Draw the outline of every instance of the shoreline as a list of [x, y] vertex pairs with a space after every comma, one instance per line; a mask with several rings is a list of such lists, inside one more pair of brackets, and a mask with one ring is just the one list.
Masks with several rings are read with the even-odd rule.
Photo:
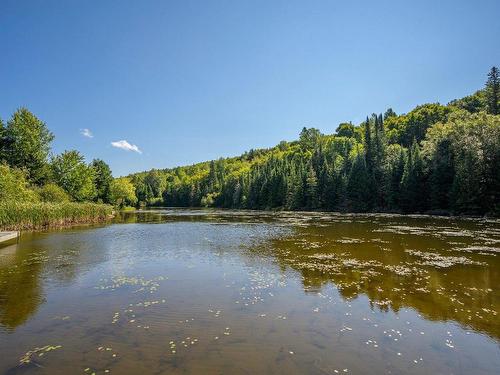
[[116, 215], [113, 207], [109, 205], [92, 203], [28, 203], [4, 202], [0, 204], [0, 231], [8, 231], [41, 230], [51, 228], [60, 228], [83, 224], [93, 224], [107, 221], [111, 219]]
[[41, 231], [51, 229], [60, 229], [69, 228], [77, 226], [100, 224], [105, 223], [112, 220], [116, 215], [110, 215], [109, 217], [103, 218], [88, 219], [74, 220], [69, 219], [67, 220], [61, 220], [56, 222], [52, 222], [41, 225], [26, 225], [22, 224], [20, 225], [16, 224], [12, 226], [4, 227], [0, 227], [0, 232], [18, 232]]
[[170, 206], [146, 206], [136, 209], [136, 211], [144, 210], [165, 209], [180, 209], [203, 210], [239, 211], [278, 213], [315, 213], [322, 214], [345, 215], [363, 215], [367, 216], [372, 215], [385, 215], [398, 217], [431, 218], [454, 219], [469, 219], [500, 220], [500, 216], [488, 215], [453, 214], [452, 212], [441, 212], [407, 213], [392, 211], [370, 211], [366, 212], [352, 211], [342, 211], [312, 210], [305, 210], [301, 209], [297, 210], [291, 210], [276, 208], [266, 208], [262, 209], [242, 208], [212, 207], [202, 207]]

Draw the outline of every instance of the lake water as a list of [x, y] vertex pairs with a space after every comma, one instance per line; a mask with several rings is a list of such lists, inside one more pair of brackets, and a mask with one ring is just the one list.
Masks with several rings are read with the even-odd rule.
[[403, 374], [500, 374], [500, 225], [499, 221], [377, 215], [349, 215], [314, 213], [275, 213], [236, 211], [164, 210], [124, 214], [112, 224], [23, 234], [19, 242], [0, 247], [0, 374]]

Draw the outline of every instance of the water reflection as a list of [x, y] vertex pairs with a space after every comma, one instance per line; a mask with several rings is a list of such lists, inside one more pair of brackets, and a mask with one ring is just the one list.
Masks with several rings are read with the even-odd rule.
[[497, 255], [500, 251], [500, 228], [497, 221], [450, 218], [431, 218], [423, 216], [373, 215], [342, 215], [315, 213], [289, 213], [248, 211], [202, 210], [149, 210], [138, 215], [125, 212], [119, 220], [127, 222], [195, 222], [199, 221], [225, 223], [276, 223], [294, 228], [293, 235], [274, 238], [249, 250], [275, 258], [284, 271], [288, 266], [301, 273], [305, 292], [319, 292], [326, 283], [333, 283], [347, 301], [364, 294], [368, 296], [371, 306], [383, 311], [392, 310], [397, 312], [404, 307], [414, 308], [428, 319], [442, 321], [454, 320], [462, 325], [488, 334], [496, 339], [500, 339], [500, 289], [500, 260]]
[[38, 257], [33, 257], [33, 254], [18, 249], [18, 244], [12, 244], [6, 247], [0, 248], [0, 325], [10, 330], [24, 323], [31, 315], [35, 313], [43, 298], [40, 283], [40, 276], [43, 266], [41, 260], [42, 254]]
[[366, 215], [344, 215], [208, 210], [150, 210], [141, 213], [122, 213], [113, 224], [22, 235], [20, 243], [0, 248], [0, 324], [4, 331], [0, 331], [0, 373], [66, 373], [77, 366], [83, 371], [101, 373], [108, 369], [120, 374], [151, 373], [312, 373], [364, 372], [381, 373], [494, 373], [500, 362], [500, 318], [499, 262], [500, 227], [497, 221]]
[[0, 247], [0, 326], [10, 331], [26, 322], [45, 301], [45, 288], [60, 285], [69, 285], [84, 272], [97, 264], [104, 262], [107, 258], [106, 254], [102, 252], [102, 245], [107, 236], [99, 236], [98, 226], [92, 226], [93, 232], [87, 232], [88, 226], [63, 230], [55, 230], [45, 233], [22, 233], [21, 242]]
[[[451, 238], [443, 234], [443, 229], [432, 227], [432, 233], [407, 234], [396, 234], [389, 230], [385, 232], [379, 223], [348, 223], [336, 222], [332, 226], [299, 228], [294, 236], [273, 240], [267, 251], [284, 267], [291, 267], [301, 273], [305, 290], [319, 291], [327, 283], [333, 282], [344, 298], [350, 300], [364, 294], [368, 297], [372, 306], [384, 311], [391, 309], [396, 312], [405, 307], [414, 308], [427, 319], [444, 321], [453, 320], [469, 328], [487, 333], [496, 339], [500, 339], [500, 296], [498, 288], [500, 284], [500, 264], [495, 250], [484, 243], [498, 240], [498, 232], [488, 224], [467, 223], [453, 228], [454, 234], [467, 230], [470, 235], [461, 237], [455, 234]], [[484, 251], [469, 251], [470, 247], [478, 247]]]

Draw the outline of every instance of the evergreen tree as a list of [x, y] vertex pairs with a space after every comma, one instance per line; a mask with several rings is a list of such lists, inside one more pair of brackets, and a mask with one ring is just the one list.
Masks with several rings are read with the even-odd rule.
[[367, 117], [364, 125], [365, 139], [364, 137], [365, 149], [365, 163], [367, 172], [369, 176], [372, 176], [373, 172], [374, 158], [373, 151], [373, 147], [371, 131], [371, 126], [369, 118]]
[[376, 150], [376, 144], [378, 141], [378, 133], [377, 124], [378, 120], [376, 115], [372, 116], [375, 121], [375, 127], [374, 125], [375, 135], [373, 138], [372, 134], [372, 127], [370, 119], [367, 117], [365, 124], [365, 144], [364, 142], [365, 150], [365, 162], [367, 177], [367, 186], [366, 188], [369, 192], [366, 198], [366, 211], [372, 208], [375, 201], [377, 201], [378, 193], [378, 187], [376, 179], [376, 159], [377, 155]]
[[450, 208], [450, 194], [454, 179], [454, 173], [453, 156], [450, 139], [444, 137], [437, 145], [435, 152], [430, 161], [429, 172], [430, 205], [433, 210], [446, 210]]
[[386, 206], [388, 197], [387, 197], [389, 189], [388, 184], [389, 184], [387, 172], [387, 166], [385, 165], [386, 153], [386, 146], [387, 148], [384, 126], [384, 122], [382, 114], [378, 115], [379, 116], [374, 115], [375, 121], [375, 152], [374, 175], [376, 199], [376, 207], [382, 208]]
[[5, 126], [1, 118], [0, 119], [0, 163], [4, 162], [6, 158], [6, 155], [3, 154], [6, 152], [7, 146], [6, 141]]
[[210, 163], [209, 172], [206, 185], [207, 185], [207, 193], [209, 192], [213, 192], [218, 186], [217, 175], [216, 170], [215, 161], [211, 160]]
[[389, 118], [394, 117], [396, 117], [397, 116], [395, 112], [394, 112], [392, 108], [388, 108], [384, 114], [383, 119], [386, 120]]
[[237, 181], [234, 187], [234, 189], [232, 199], [232, 206], [230, 207], [237, 208], [241, 207], [241, 205], [242, 189], [240, 181]]
[[423, 212], [426, 208], [426, 197], [424, 181], [424, 177], [423, 162], [418, 144], [415, 140], [409, 150], [402, 178], [401, 187], [401, 207], [407, 212]]
[[493, 66], [488, 74], [488, 78], [486, 84], [486, 95], [487, 107], [488, 113], [495, 115], [500, 114], [500, 106], [499, 102], [500, 98], [500, 76], [498, 68]]
[[401, 209], [401, 189], [403, 174], [404, 174], [406, 157], [404, 148], [400, 147], [398, 154], [395, 159], [390, 166], [390, 183], [388, 195], [388, 204], [389, 208], [394, 209]]
[[301, 146], [303, 150], [313, 150], [320, 140], [322, 135], [318, 129], [313, 128], [309, 128], [303, 127], [303, 128], [300, 134], [299, 141]]
[[349, 174], [347, 185], [347, 193], [348, 203], [351, 209], [355, 211], [366, 211], [370, 209], [371, 193], [369, 185], [370, 180], [365, 159], [360, 151], [358, 151]]
[[287, 194], [286, 207], [289, 209], [298, 209], [304, 207], [304, 186], [302, 170], [301, 165], [297, 165], [292, 171], [290, 177], [290, 181], [287, 185]]
[[318, 204], [318, 196], [317, 192], [318, 186], [318, 180], [314, 169], [311, 162], [309, 165], [306, 181], [306, 200], [307, 208], [317, 208]]

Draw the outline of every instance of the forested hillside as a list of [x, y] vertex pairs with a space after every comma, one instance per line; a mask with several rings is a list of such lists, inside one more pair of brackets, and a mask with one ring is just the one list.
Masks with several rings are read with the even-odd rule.
[[499, 104], [500, 82], [498, 68], [491, 68], [484, 88], [471, 95], [444, 105], [437, 103], [420, 105], [408, 113], [398, 115], [391, 108], [380, 114], [371, 114], [362, 124], [341, 123], [334, 134], [322, 134], [317, 128], [303, 129], [298, 140], [290, 142], [283, 141], [275, 147], [268, 149], [252, 150], [238, 157], [226, 158], [183, 167], [139, 173], [123, 178], [134, 184], [137, 201], [143, 204], [191, 207], [206, 206], [255, 209], [332, 210], [363, 212], [377, 211], [415, 213], [425, 212], [467, 214], [498, 214], [500, 210], [500, 114]]

